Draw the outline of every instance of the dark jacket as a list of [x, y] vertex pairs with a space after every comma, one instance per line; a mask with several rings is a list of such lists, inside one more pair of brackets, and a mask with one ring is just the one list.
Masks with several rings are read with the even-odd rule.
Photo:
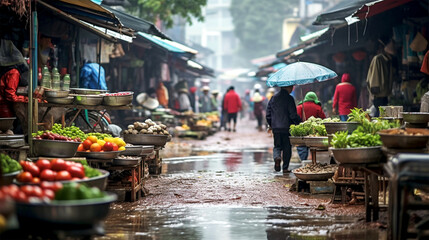
[[300, 124], [301, 120], [297, 113], [296, 106], [294, 100], [287, 90], [281, 88], [281, 91], [275, 94], [270, 100], [267, 107], [266, 114], [266, 118], [267, 122], [272, 129], [274, 133], [288, 133], [291, 124]]

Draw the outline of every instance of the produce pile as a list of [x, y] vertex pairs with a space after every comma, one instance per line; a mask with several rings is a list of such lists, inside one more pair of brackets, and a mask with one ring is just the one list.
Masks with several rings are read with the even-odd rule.
[[0, 162], [3, 175], [4, 174], [5, 174], [22, 170], [22, 168], [18, 161], [17, 161], [13, 159], [9, 156], [2, 153], [0, 155]]
[[20, 187], [15, 185], [3, 186], [0, 189], [0, 201], [7, 199], [12, 199], [18, 202], [25, 203], [36, 203], [43, 202], [48, 203], [52, 201], [57, 202], [68, 200], [72, 200], [95, 199], [103, 198], [107, 195], [99, 189], [95, 187], [89, 187], [84, 184], [70, 183], [64, 184], [64, 185], [58, 182], [54, 183], [50, 182], [42, 182], [40, 186], [36, 185], [24, 185]]
[[325, 127], [323, 123], [328, 122], [340, 122], [340, 119], [334, 118], [327, 118], [323, 119], [317, 118], [313, 117], [308, 118], [305, 122], [303, 122], [298, 125], [291, 125], [290, 128], [290, 132], [291, 136], [299, 137], [308, 136], [327, 136], [326, 128]]
[[39, 159], [36, 163], [28, 161], [20, 161], [19, 163], [24, 171], [17, 176], [17, 180], [22, 183], [34, 183], [38, 184], [43, 181], [63, 181], [87, 179], [93, 177], [101, 175], [101, 174], [98, 170], [74, 161], [66, 161], [62, 159], [54, 159], [50, 161], [46, 159]]
[[377, 132], [385, 129], [396, 128], [400, 126], [399, 121], [392, 122], [378, 118], [372, 121], [368, 117], [368, 112], [366, 112], [361, 109], [355, 108], [349, 115], [348, 121], [352, 121], [360, 123], [360, 126], [350, 135], [347, 134], [347, 132], [338, 132], [334, 134], [332, 139], [331, 144], [334, 148], [355, 148], [364, 147], [381, 146], [382, 144], [380, 136]]
[[[84, 139], [87, 139], [88, 136], [95, 136], [100, 139], [102, 139], [108, 137], [113, 137], [109, 134], [103, 133], [90, 133], [86, 134], [76, 126], [72, 126], [63, 128], [61, 124], [57, 123], [55, 123], [50, 131], [49, 130], [41, 131], [36, 131], [38, 132], [32, 134], [34, 138], [39, 139], [48, 139], [50, 138], [42, 137], [45, 135], [52, 135], [56, 136], [57, 135], [62, 136], [67, 138], [76, 139], [80, 142]], [[52, 140], [63, 140], [61, 139], [51, 139]]]
[[337, 170], [337, 166], [335, 165], [331, 165], [325, 164], [318, 163], [314, 164], [308, 164], [305, 166], [294, 170], [294, 172], [298, 173], [315, 174], [329, 173], [333, 173]]
[[150, 119], [146, 119], [145, 122], [134, 122], [134, 124], [133, 125], [129, 125], [127, 130], [124, 131], [124, 134], [143, 134], [162, 135], [169, 135], [169, 133], [167, 130], [167, 126], [163, 124], [159, 123], [155, 123], [154, 121]]
[[121, 151], [125, 150], [126, 143], [125, 142], [122, 138], [116, 137], [117, 138], [110, 137], [106, 137], [102, 138], [101, 139], [102, 135], [98, 135], [101, 137], [99, 139], [95, 134], [87, 137], [78, 147], [77, 151], [80, 152], [102, 152], [117, 151]]

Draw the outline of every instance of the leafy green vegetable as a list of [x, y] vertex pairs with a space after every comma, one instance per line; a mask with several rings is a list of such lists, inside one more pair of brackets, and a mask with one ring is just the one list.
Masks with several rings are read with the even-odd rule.
[[311, 117], [306, 120], [308, 121], [303, 122], [298, 125], [291, 125], [290, 128], [290, 132], [291, 136], [327, 136], [326, 128], [325, 127], [323, 123], [328, 122], [340, 122], [340, 119], [335, 118], [335, 119], [328, 118], [321, 120], [323, 119], [312, 117]]
[[90, 167], [86, 165], [83, 165], [85, 173], [85, 176], [89, 178], [100, 176], [102, 175], [101, 172], [96, 169]]
[[14, 172], [21, 170], [22, 170], [22, 168], [18, 161], [17, 161], [13, 159], [9, 156], [5, 154], [1, 153], [0, 156], [0, 162], [3, 175], [4, 174]]

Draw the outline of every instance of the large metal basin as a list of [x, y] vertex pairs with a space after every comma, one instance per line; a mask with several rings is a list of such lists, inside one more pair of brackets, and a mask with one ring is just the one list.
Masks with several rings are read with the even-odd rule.
[[331, 178], [334, 174], [334, 172], [330, 173], [300, 173], [293, 171], [292, 171], [295, 175], [298, 178], [304, 181], [325, 181]]
[[334, 134], [339, 131], [347, 131], [349, 135], [350, 134], [355, 130], [357, 129], [360, 124], [356, 122], [327, 122], [323, 123], [328, 134]]
[[383, 156], [380, 145], [375, 147], [350, 148], [342, 148], [338, 149], [334, 148], [329, 148], [332, 152], [336, 161], [343, 164], [357, 164], [376, 163], [380, 162]]
[[328, 137], [304, 137], [304, 141], [306, 146], [309, 147], [326, 148], [330, 147], [329, 146], [329, 144]]
[[33, 139], [33, 144], [34, 152], [36, 156], [51, 157], [58, 157], [67, 158], [72, 157], [76, 154], [78, 146], [79, 146], [80, 142], [62, 141], [57, 140]]
[[429, 113], [421, 112], [402, 112], [403, 120], [406, 122], [414, 124], [427, 124], [429, 121]]
[[76, 156], [79, 157], [85, 157], [91, 159], [101, 159], [108, 160], [117, 158], [123, 151], [110, 151], [106, 152], [76, 152]]
[[69, 97], [57, 98], [47, 97], [46, 99], [48, 103], [61, 104], [72, 104], [74, 100], [74, 97], [72, 96], [67, 96]]
[[125, 150], [121, 153], [121, 155], [130, 156], [137, 156], [141, 155], [143, 149], [142, 147], [144, 146], [140, 145], [135, 145], [131, 146], [125, 146]]
[[44, 93], [45, 97], [50, 98], [63, 98], [68, 97], [69, 93], [69, 91], [61, 90], [45, 90]]
[[86, 95], [91, 94], [98, 94], [107, 93], [108, 91], [109, 90], [94, 89], [78, 88], [70, 88], [70, 92], [71, 90], [73, 93]]
[[301, 146], [305, 145], [304, 137], [299, 137], [289, 136], [289, 138], [291, 145], [294, 145]]
[[122, 106], [131, 104], [133, 99], [133, 92], [129, 92], [132, 94], [126, 95], [114, 96], [110, 96], [104, 95], [103, 98], [103, 105], [112, 106]]
[[128, 143], [142, 145], [147, 145], [164, 146], [168, 139], [168, 135], [161, 135], [141, 134], [124, 134], [124, 141]]
[[17, 117], [13, 117], [9, 118], [0, 118], [0, 131], [5, 132], [10, 129], [13, 129], [13, 125], [14, 121], [16, 118]]
[[116, 194], [108, 193], [107, 197], [100, 199], [70, 200], [71, 201], [53, 201], [50, 203], [24, 203], [16, 202], [16, 212], [20, 225], [30, 225], [35, 223], [39, 224], [46, 223], [44, 224], [63, 225], [92, 225], [105, 219], [109, 212], [111, 202], [115, 202], [117, 198]]
[[405, 130], [410, 133], [420, 133], [423, 135], [415, 135], [393, 134], [399, 130], [393, 129], [382, 130], [378, 132], [382, 141], [384, 146], [388, 148], [403, 149], [419, 149], [426, 148], [429, 140], [429, 130], [425, 129], [413, 128], [406, 128]]

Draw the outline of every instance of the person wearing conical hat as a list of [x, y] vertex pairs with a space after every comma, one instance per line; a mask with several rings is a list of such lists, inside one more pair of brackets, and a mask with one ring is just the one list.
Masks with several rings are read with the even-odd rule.
[[264, 109], [263, 105], [263, 101], [266, 99], [260, 94], [259, 89], [255, 89], [255, 91], [251, 99], [251, 100], [253, 103], [253, 113], [257, 120], [257, 127], [259, 131], [262, 131], [262, 122]]
[[200, 112], [204, 113], [206, 112], [210, 112], [211, 110], [211, 103], [210, 88], [207, 86], [203, 86], [202, 89], [201, 88], [203, 94], [201, 96], [199, 100], [200, 100]]

